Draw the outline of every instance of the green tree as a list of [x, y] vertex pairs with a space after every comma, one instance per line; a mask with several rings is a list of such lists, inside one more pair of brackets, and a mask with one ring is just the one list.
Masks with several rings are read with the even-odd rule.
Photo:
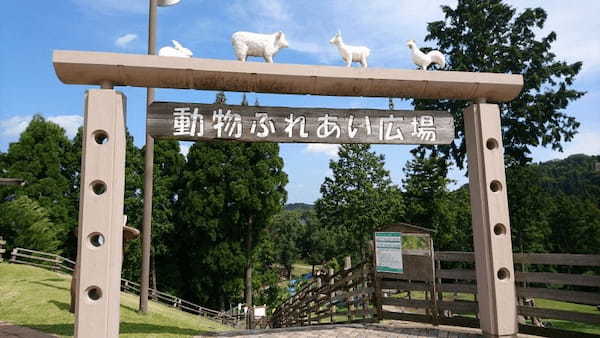
[[[283, 161], [279, 155], [279, 148], [277, 144], [269, 143], [243, 143], [220, 141], [206, 143], [197, 143], [191, 146], [183, 176], [184, 182], [180, 198], [181, 222], [186, 228], [178, 233], [185, 233], [188, 240], [185, 245], [184, 254], [189, 257], [185, 269], [193, 279], [199, 274], [203, 276], [202, 283], [211, 284], [210, 288], [203, 289], [212, 304], [226, 304], [228, 295], [236, 294], [225, 289], [228, 285], [234, 288], [238, 286], [234, 281], [239, 278], [244, 270], [247, 301], [251, 305], [252, 285], [253, 250], [259, 241], [259, 235], [269, 222], [272, 216], [279, 212], [286, 197], [285, 186], [288, 177], [283, 171]], [[193, 247], [199, 250], [190, 250], [189, 239], [195, 243]], [[214, 299], [220, 295], [221, 299]]]
[[215, 104], [226, 104], [227, 101], [225, 93], [222, 91], [221, 91], [216, 94]]
[[440, 250], [455, 250], [469, 247], [470, 240], [465, 241], [464, 233], [470, 222], [466, 224], [462, 209], [457, 208], [453, 202], [459, 202], [465, 195], [455, 194], [451, 195], [448, 188], [451, 180], [447, 178], [448, 164], [444, 158], [433, 155], [432, 157], [417, 156], [406, 164], [404, 171], [405, 175], [403, 182], [403, 196], [406, 207], [405, 220], [410, 223], [432, 229], [436, 231], [433, 236], [435, 249]]
[[507, 190], [513, 248], [514, 252], [548, 252], [550, 249], [551, 221], [550, 216], [552, 212], [551, 210], [554, 206], [552, 197], [544, 190], [544, 181], [548, 178], [541, 176], [541, 171], [537, 165], [526, 165], [522, 166], [516, 166], [507, 170]]
[[70, 141], [66, 136], [64, 129], [52, 122], [46, 120], [40, 115], [35, 115], [16, 143], [10, 144], [8, 151], [3, 157], [3, 166], [2, 171], [4, 176], [24, 179], [27, 184], [21, 187], [0, 187], [0, 202], [25, 196], [36, 202], [39, 206], [47, 211], [48, 226], [56, 227], [60, 242], [59, 249], [64, 250], [68, 239], [73, 233], [76, 223], [76, 215], [70, 205], [69, 197], [72, 193], [71, 178], [72, 174], [68, 170], [71, 166], [69, 153], [73, 147]]
[[297, 262], [300, 258], [301, 252], [301, 238], [306, 234], [305, 225], [302, 219], [300, 211], [290, 211], [284, 210], [273, 217], [271, 224], [267, 228], [263, 237], [265, 241], [272, 242], [276, 262], [282, 265], [286, 271], [287, 278], [292, 280], [292, 270], [293, 264]]
[[7, 202], [0, 205], [0, 212], [3, 216], [0, 219], [0, 232], [6, 239], [8, 248], [20, 247], [40, 251], [60, 254], [61, 238], [60, 228], [54, 225], [49, 219], [49, 213], [35, 201], [26, 196], [22, 195], [13, 200]]
[[[425, 40], [435, 42], [435, 47], [447, 56], [448, 68], [455, 71], [485, 72], [523, 74], [524, 80], [523, 90], [515, 100], [500, 104], [505, 156], [508, 163], [526, 163], [530, 161], [530, 148], [541, 145], [562, 151], [562, 142], [571, 141], [580, 124], [565, 112], [571, 102], [585, 94], [572, 88], [573, 83], [582, 66], [581, 62], [570, 64], [558, 60], [551, 48], [557, 37], [554, 31], [538, 39], [536, 31], [544, 26], [548, 14], [541, 8], [529, 8], [520, 13], [501, 0], [459, 0], [456, 7], [441, 6], [446, 19], [429, 23], [427, 27], [428, 33]], [[457, 100], [419, 100], [413, 102], [416, 109], [427, 109], [449, 111], [454, 115], [457, 140], [448, 146], [436, 147], [443, 155], [454, 160], [458, 168], [463, 168], [466, 151], [464, 135], [463, 109], [470, 103]]]
[[178, 258], [173, 254], [171, 246], [179, 239], [175, 229], [175, 205], [180, 191], [181, 177], [185, 163], [185, 157], [181, 154], [179, 142], [175, 140], [156, 140], [154, 154], [154, 177], [152, 227], [151, 274], [152, 285], [156, 287], [158, 283], [157, 278], [164, 279], [165, 283], [160, 283], [160, 289], [165, 290], [169, 288], [168, 286], [173, 284], [173, 278], [178, 278], [177, 271], [170, 262]]
[[403, 207], [401, 194], [397, 186], [393, 185], [389, 173], [384, 167], [384, 156], [372, 152], [369, 145], [355, 144], [345, 144], [340, 147], [337, 161], [332, 160], [329, 166], [332, 172], [332, 177], [326, 177], [320, 188], [322, 196], [316, 203], [315, 208], [322, 225], [330, 229], [337, 238], [341, 247], [340, 256], [352, 255], [359, 260], [366, 258], [368, 242], [372, 237], [372, 233], [386, 224], [399, 221], [403, 214]]

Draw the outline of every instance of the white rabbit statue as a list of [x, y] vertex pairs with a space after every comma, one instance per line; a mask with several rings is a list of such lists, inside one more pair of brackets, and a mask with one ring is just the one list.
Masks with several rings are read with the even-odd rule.
[[162, 47], [159, 51], [158, 55], [160, 56], [179, 57], [185, 57], [189, 58], [194, 54], [189, 49], [184, 47], [177, 41], [176, 40], [172, 40], [174, 47], [168, 46]]

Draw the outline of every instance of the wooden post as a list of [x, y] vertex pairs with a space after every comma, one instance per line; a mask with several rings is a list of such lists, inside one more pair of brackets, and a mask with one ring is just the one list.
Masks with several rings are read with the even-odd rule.
[[6, 248], [5, 250], [4, 246], [6, 243], [6, 242], [1, 235], [0, 238], [0, 262], [4, 261], [3, 260], [3, 255], [6, 251]]
[[484, 335], [488, 337], [514, 336], [518, 333], [513, 261], [504, 164], [500, 114], [499, 108], [496, 104], [475, 103], [464, 110], [465, 131], [468, 159], [469, 184], [472, 214], [472, 220], [479, 306], [480, 325]]
[[321, 277], [319, 276], [317, 279], [316, 293], [315, 302], [315, 311], [317, 318], [317, 323], [319, 323], [321, 322], [319, 310], [320, 310], [321, 295], [322, 281]]
[[435, 326], [439, 324], [439, 312], [437, 300], [436, 276], [435, 253], [433, 243], [433, 239], [429, 236], [429, 243], [431, 259], [432, 277], [430, 282], [431, 290], [431, 294], [430, 299], [432, 302], [432, 322]]
[[[330, 318], [330, 323], [334, 325], [335, 321], [336, 305], [333, 304], [333, 300], [335, 296], [335, 291], [331, 290], [329, 294]], [[335, 283], [334, 275], [334, 271], [333, 267], [328, 269], [329, 281], [329, 287], [332, 288]]]
[[[348, 321], [352, 321], [354, 318], [354, 312], [355, 308], [353, 304], [351, 304], [352, 302], [352, 297], [348, 296], [346, 302], [347, 300], [347, 311]], [[352, 257], [348, 256], [344, 258], [344, 270], [350, 270], [352, 267], [351, 258]], [[348, 287], [347, 289], [347, 293], [351, 293], [352, 289], [352, 288]], [[347, 285], [353, 284], [351, 280], [347, 282]], [[349, 272], [345, 275], [348, 276], [352, 275], [352, 272]]]
[[372, 254], [372, 277], [374, 289], [373, 300], [373, 306], [376, 311], [377, 321], [379, 322], [383, 320], [383, 313], [382, 300], [383, 296], [381, 286], [379, 281], [379, 277], [377, 275], [377, 260], [375, 239], [373, 236], [373, 240], [370, 244], [370, 250]]
[[122, 232], [124, 192], [126, 140], [125, 139], [124, 96], [111, 89], [95, 89], [87, 91], [86, 96], [82, 158], [80, 208], [79, 215], [77, 269], [78, 276], [76, 285], [77, 293], [75, 325], [75, 337], [118, 337], [119, 330], [120, 283], [121, 273], [123, 236]]

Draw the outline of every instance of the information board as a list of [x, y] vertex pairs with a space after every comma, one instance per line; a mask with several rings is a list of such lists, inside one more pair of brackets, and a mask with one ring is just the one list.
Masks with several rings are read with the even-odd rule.
[[375, 240], [376, 268], [377, 272], [403, 273], [402, 248], [402, 234], [399, 232], [375, 232]]

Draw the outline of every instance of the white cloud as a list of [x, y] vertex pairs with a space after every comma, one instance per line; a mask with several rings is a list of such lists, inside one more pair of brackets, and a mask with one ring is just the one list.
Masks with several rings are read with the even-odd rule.
[[305, 152], [316, 153], [322, 153], [332, 158], [336, 158], [338, 153], [339, 145], [337, 144], [325, 144], [315, 143], [311, 143], [306, 146]]
[[119, 37], [115, 40], [115, 45], [118, 47], [123, 48], [127, 48], [129, 44], [138, 38], [138, 34], [128, 33]]
[[48, 117], [47, 119], [59, 125], [65, 129], [66, 134], [69, 138], [73, 138], [77, 133], [78, 129], [83, 125], [83, 117], [79, 115], [60, 115], [58, 116]]
[[[24, 116], [14, 116], [0, 121], [0, 139], [13, 143], [27, 127], [32, 119], [32, 115], [26, 115]], [[76, 135], [78, 128], [83, 124], [83, 118], [78, 115], [57, 115], [59, 116], [46, 117], [46, 119], [55, 123], [64, 128], [68, 137], [72, 138]]]
[[0, 137], [5, 138], [17, 138], [26, 128], [31, 120], [32, 116], [13, 116], [13, 117], [0, 121]]

